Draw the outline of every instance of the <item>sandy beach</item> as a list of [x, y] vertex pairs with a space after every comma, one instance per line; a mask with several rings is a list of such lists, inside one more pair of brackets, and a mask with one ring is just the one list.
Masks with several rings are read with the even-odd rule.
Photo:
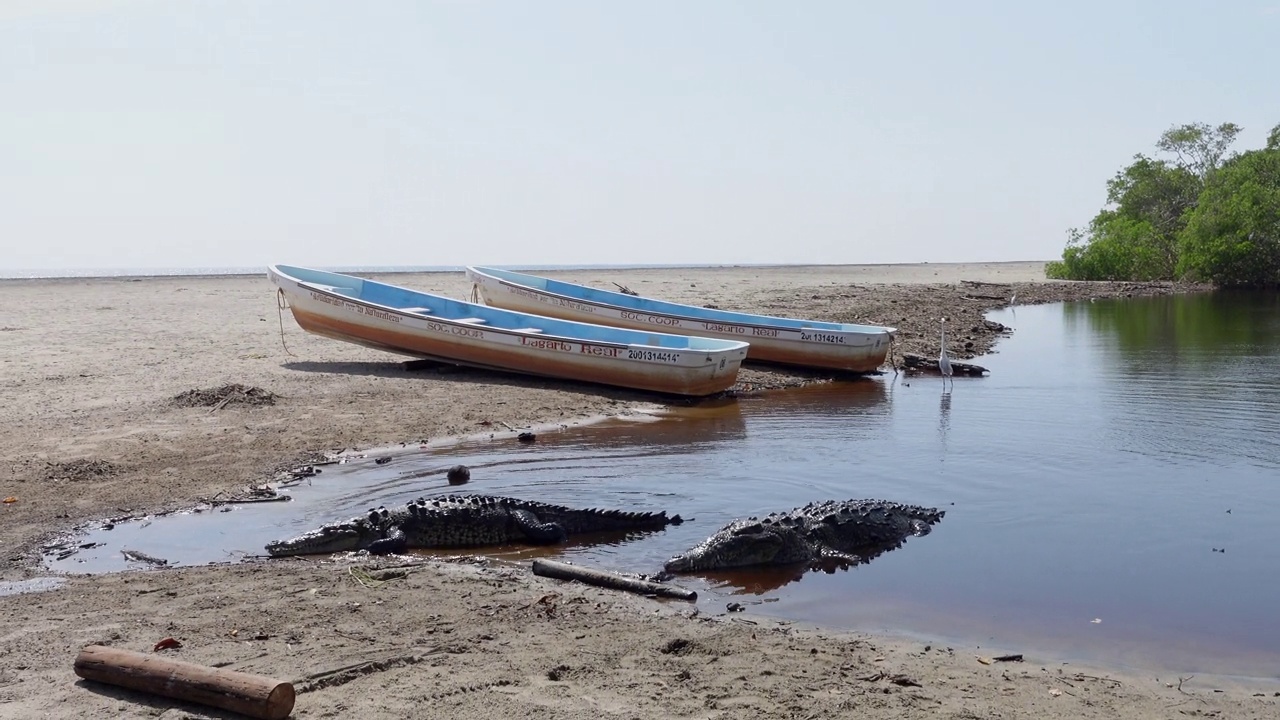
[[[79, 681], [71, 663], [81, 647], [95, 642], [145, 652], [164, 636], [183, 642], [175, 657], [294, 681], [299, 691], [294, 717], [607, 717], [911, 718], [1276, 717], [1280, 689], [1213, 677], [1182, 679], [1151, 669], [1084, 668], [1053, 661], [1053, 648], [1008, 648], [1025, 662], [982, 664], [972, 648], [815, 628], [745, 614], [699, 615], [685, 605], [538, 579], [524, 567], [470, 557], [415, 562], [404, 575], [371, 587], [354, 580], [350, 563], [314, 558], [70, 577], [57, 590], [0, 597], [0, 717], [156, 717], [174, 702]], [[280, 310], [265, 271], [261, 276], [0, 280], [0, 383], [5, 401], [0, 497], [16, 499], [0, 507], [0, 582], [46, 577], [37, 564], [43, 544], [83, 522], [192, 506], [205, 498], [233, 496], [326, 454], [471, 435], [494, 426], [572, 425], [660, 406], [653, 396], [605, 387], [482, 371], [408, 372], [399, 357], [305, 334]], [[909, 352], [936, 355], [937, 318], [947, 316], [956, 332], [953, 356], [973, 357], [997, 348], [1004, 331], [983, 321], [984, 311], [1009, 304], [1159, 294], [1200, 289], [1168, 284], [1049, 282], [1040, 262], [991, 264], [708, 268], [555, 272], [554, 277], [605, 287], [621, 283], [647, 296], [773, 314], [898, 327], [895, 358]], [[746, 367], [734, 393], [763, 392], [827, 379], [820, 374]], [[379, 276], [389, 282], [465, 299], [471, 290], [461, 273]], [[272, 402], [229, 402], [213, 409], [188, 394], [234, 383], [264, 390]], [[179, 704], [181, 717], [233, 717], [196, 706]], [[364, 569], [406, 564], [403, 558], [362, 558]]]

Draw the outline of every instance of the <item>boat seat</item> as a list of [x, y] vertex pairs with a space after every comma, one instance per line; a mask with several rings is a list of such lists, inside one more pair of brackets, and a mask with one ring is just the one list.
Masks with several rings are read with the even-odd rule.
[[308, 287], [313, 287], [317, 290], [322, 290], [326, 292], [332, 292], [336, 295], [343, 295], [349, 297], [356, 297], [356, 288], [350, 287], [339, 287], [334, 284], [308, 283], [301, 283]]
[[523, 328], [513, 328], [513, 331], [518, 332], [529, 333], [534, 334], [544, 332], [540, 328], [527, 327]]
[[415, 314], [424, 314], [422, 315], [430, 314], [433, 312], [430, 308], [422, 307], [411, 307], [407, 308], [402, 308], [403, 312]]
[[455, 319], [455, 322], [467, 323], [470, 324], [484, 324], [488, 322], [486, 319], [474, 317], [470, 317], [466, 318], [459, 318]]
[[355, 288], [334, 286], [316, 283], [305, 283], [308, 285], [320, 290], [345, 295], [353, 295], [355, 292]]

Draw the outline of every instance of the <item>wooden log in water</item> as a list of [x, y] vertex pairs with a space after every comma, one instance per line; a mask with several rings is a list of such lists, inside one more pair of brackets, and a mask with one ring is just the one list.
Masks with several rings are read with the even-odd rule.
[[295, 701], [295, 691], [291, 683], [278, 681], [268, 677], [201, 665], [154, 655], [98, 645], [91, 645], [82, 649], [74, 661], [74, 672], [81, 678], [227, 710], [263, 720], [281, 720], [291, 714]]
[[[929, 358], [913, 353], [905, 353], [903, 360], [903, 364], [906, 369], [918, 372], [941, 375], [937, 358]], [[979, 377], [990, 372], [984, 367], [974, 364], [959, 362], [951, 360], [953, 376], [972, 376]]]
[[689, 601], [697, 601], [697, 592], [685, 588], [627, 577], [607, 572], [539, 558], [534, 560], [532, 567], [535, 575], [565, 580], [577, 581], [596, 586], [648, 595], [652, 595]]

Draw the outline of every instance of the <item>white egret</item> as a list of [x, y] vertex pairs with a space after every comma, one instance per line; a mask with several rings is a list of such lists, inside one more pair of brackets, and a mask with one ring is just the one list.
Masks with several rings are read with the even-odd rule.
[[943, 377], [944, 381], [943, 386], [945, 390], [947, 380], [952, 378], [952, 366], [947, 353], [946, 343], [945, 326], [946, 318], [941, 318], [941, 347], [938, 362], [939, 369]]

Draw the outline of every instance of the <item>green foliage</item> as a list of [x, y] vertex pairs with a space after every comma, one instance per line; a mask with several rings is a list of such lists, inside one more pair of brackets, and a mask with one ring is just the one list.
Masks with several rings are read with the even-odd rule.
[[1183, 234], [1179, 270], [1183, 275], [1212, 282], [1221, 286], [1259, 286], [1280, 284], [1280, 149], [1269, 142], [1267, 149], [1247, 152], [1228, 163], [1208, 182]]
[[1071, 279], [1065, 261], [1048, 261], [1045, 265], [1044, 270], [1046, 277], [1050, 279]]
[[1192, 172], [1204, 179], [1219, 167], [1227, 148], [1232, 144], [1242, 128], [1232, 123], [1225, 123], [1215, 128], [1202, 123], [1193, 123], [1172, 128], [1163, 133], [1156, 145], [1159, 150], [1173, 155], [1177, 158], [1179, 166]]
[[1137, 154], [1133, 163], [1114, 176], [1107, 184], [1107, 201], [1110, 208], [1100, 211], [1085, 230], [1071, 229], [1061, 263], [1046, 269], [1051, 277], [1080, 280], [1169, 279], [1175, 274], [1178, 257], [1178, 237], [1201, 189], [1202, 181], [1190, 168]]
[[1280, 280], [1280, 124], [1271, 131], [1266, 149], [1227, 158], [1227, 150], [1242, 128], [1226, 122], [1214, 128], [1202, 123], [1174, 127], [1163, 133], [1156, 147], [1172, 159], [1153, 159], [1140, 154], [1107, 183], [1107, 206], [1098, 213], [1084, 230], [1072, 229], [1061, 260], [1046, 265], [1047, 277], [1080, 280], [1152, 280], [1188, 277], [1230, 286], [1272, 284]]
[[1116, 246], [1114, 251], [1133, 255], [1129, 260], [1129, 274], [1125, 278], [1146, 280], [1171, 278], [1176, 270], [1178, 251], [1178, 235], [1185, 225], [1188, 212], [1194, 207], [1202, 185], [1201, 179], [1188, 168], [1138, 155], [1133, 163], [1108, 183], [1108, 203], [1116, 207], [1114, 211], [1103, 211], [1091, 222], [1090, 231], [1094, 238], [1110, 242]]
[[1167, 261], [1164, 241], [1150, 222], [1113, 211], [1103, 211], [1094, 219], [1086, 233], [1077, 229], [1069, 231], [1070, 237], [1061, 262], [1046, 268], [1046, 275], [1060, 279], [1120, 280], [1133, 279], [1153, 280], [1162, 278]]

